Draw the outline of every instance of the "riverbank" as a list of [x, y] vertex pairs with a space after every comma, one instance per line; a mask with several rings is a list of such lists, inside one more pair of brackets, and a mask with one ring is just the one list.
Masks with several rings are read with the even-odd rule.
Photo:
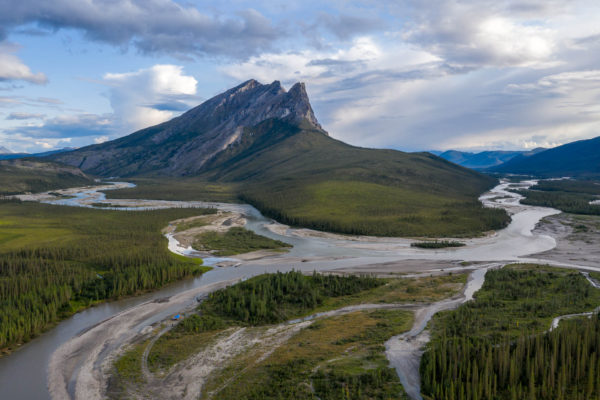
[[[112, 382], [111, 396], [169, 398], [173, 397], [195, 399], [202, 394], [218, 399], [229, 399], [233, 393], [240, 397], [263, 390], [262, 396], [267, 396], [276, 389], [280, 395], [293, 392], [302, 399], [297, 387], [315, 387], [317, 397], [322, 390], [318, 384], [319, 374], [335, 370], [336, 379], [351, 380], [372, 372], [376, 365], [383, 373], [387, 368], [387, 362], [381, 349], [385, 340], [394, 334], [408, 329], [412, 324], [411, 311], [421, 307], [424, 301], [432, 301], [453, 295], [461, 290], [466, 277], [462, 275], [448, 275], [441, 277], [378, 280], [377, 287], [341, 297], [326, 297], [318, 308], [306, 310], [305, 315], [279, 324], [239, 324], [214, 330], [208, 338], [205, 333], [187, 332], [179, 327], [168, 333], [157, 326], [152, 333], [142, 335], [134, 341], [134, 347], [125, 353], [126, 364], [119, 360], [117, 365], [131, 365], [132, 368], [117, 374], [120, 378]], [[376, 390], [390, 390], [389, 395], [399, 396], [401, 392], [398, 379], [388, 374], [384, 384], [361, 386], [362, 391], [372, 393]], [[342, 281], [359, 282], [361, 278], [324, 278]], [[288, 308], [280, 302], [277, 302], [278, 316]], [[143, 368], [146, 360], [153, 360], [149, 368]], [[254, 282], [264, 277], [256, 277], [246, 283]], [[343, 324], [346, 329], [339, 330], [339, 324]], [[274, 371], [286, 371], [283, 376]], [[303, 343], [300, 350], [295, 343]], [[203, 339], [196, 343], [195, 336]], [[303, 279], [311, 281], [312, 275]], [[135, 372], [140, 363], [143, 367]]]
[[[308, 272], [360, 268], [367, 272], [369, 267], [386, 269], [390, 276], [395, 272], [402, 274], [422, 274], [439, 273], [441, 269], [463, 268], [465, 262], [476, 268], [492, 261], [509, 261], [541, 251], [546, 251], [556, 246], [556, 241], [548, 235], [531, 232], [541, 218], [559, 212], [551, 209], [518, 205], [519, 196], [506, 190], [511, 188], [513, 184], [503, 183], [480, 198], [488, 206], [505, 208], [513, 217], [511, 224], [505, 229], [483, 238], [466, 240], [466, 247], [454, 249], [426, 250], [410, 248], [411, 239], [383, 238], [361, 238], [343, 236], [329, 237], [301, 237], [293, 234], [293, 229], [281, 227], [275, 231], [266, 228], [274, 222], [264, 217], [253, 207], [241, 205], [195, 202], [127, 200], [119, 200], [118, 206], [135, 206], [137, 210], [161, 207], [216, 207], [221, 210], [241, 212], [247, 219], [246, 227], [261, 235], [288, 242], [294, 245], [289, 253], [258, 260], [245, 261], [242, 268], [217, 268], [198, 279], [179, 283], [153, 293], [148, 297], [158, 299], [208, 284], [249, 277], [266, 272], [283, 271], [294, 269]], [[46, 335], [10, 357], [10, 362], [0, 363], [0, 382], [5, 392], [16, 398], [49, 398], [43, 391], [30, 394], [34, 387], [44, 388], [46, 356], [80, 331], [100, 322], [113, 314], [129, 309], [144, 301], [140, 298], [100, 306], [77, 315], [56, 327], [56, 332]], [[96, 357], [96, 364], [101, 365], [107, 352], [114, 348], [112, 343], [106, 351], [95, 355], [82, 353], [72, 356], [78, 361]], [[61, 199], [61, 204], [78, 205], [87, 195], [80, 193], [70, 193], [76, 199]], [[75, 366], [70, 377], [72, 387], [76, 387], [80, 372]], [[36, 383], [25, 387], [16, 384], [22, 376], [27, 376], [29, 380]], [[144, 322], [145, 326], [150, 325], [157, 320], [150, 315]], [[107, 201], [100, 196], [89, 203]], [[64, 334], [56, 336], [65, 329]]]

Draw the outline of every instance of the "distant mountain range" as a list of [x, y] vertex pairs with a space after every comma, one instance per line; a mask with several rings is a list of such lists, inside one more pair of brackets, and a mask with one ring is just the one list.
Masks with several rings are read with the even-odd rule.
[[478, 170], [483, 170], [500, 165], [517, 157], [527, 157], [545, 150], [544, 148], [537, 148], [530, 151], [484, 151], [476, 153], [451, 150], [443, 152], [435, 152], [435, 154], [447, 160], [465, 167]]
[[172, 120], [134, 133], [116, 140], [50, 156], [49, 159], [80, 168], [87, 173], [99, 176], [150, 177], [172, 184], [178, 179], [193, 177], [196, 181], [217, 182], [232, 188], [242, 200], [255, 205], [265, 213], [285, 222], [332, 231], [389, 235], [410, 234], [467, 234], [501, 226], [506, 220], [494, 211], [483, 210], [476, 200], [478, 195], [494, 184], [495, 179], [451, 163], [428, 153], [408, 153], [392, 150], [379, 150], [354, 147], [329, 137], [316, 119], [303, 83], [297, 83], [287, 92], [277, 80], [269, 85], [250, 80], [207, 101]]
[[562, 177], [566, 176], [575, 177], [592, 177], [596, 178], [600, 177], [600, 136], [592, 139], [573, 142], [560, 146], [526, 157], [520, 156], [489, 170], [496, 172], [532, 175], [542, 177]]
[[4, 147], [0, 147], [0, 160], [4, 160], [17, 159], [32, 157], [40, 158], [55, 154], [66, 152], [74, 150], [74, 148], [66, 148], [38, 153], [14, 153]]

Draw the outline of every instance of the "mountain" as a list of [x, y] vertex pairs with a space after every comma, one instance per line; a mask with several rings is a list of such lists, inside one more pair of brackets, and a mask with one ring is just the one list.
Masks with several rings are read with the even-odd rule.
[[10, 154], [14, 153], [13, 152], [6, 148], [7, 147], [0, 146], [0, 155]]
[[496, 172], [533, 175], [541, 177], [562, 177], [566, 176], [577, 177], [600, 177], [600, 136], [592, 139], [573, 142], [547, 150], [529, 157], [517, 157], [506, 163], [491, 169]]
[[77, 168], [46, 161], [30, 160], [2, 160], [0, 163], [0, 195], [16, 194], [26, 192], [37, 192], [77, 186], [89, 185], [94, 183], [93, 179]]
[[303, 83], [297, 83], [287, 92], [278, 81], [266, 85], [250, 80], [209, 100], [174, 119], [113, 141], [51, 156], [54, 160], [74, 166], [94, 175], [154, 179], [152, 186], [139, 179], [135, 192], [154, 197], [192, 196], [216, 185], [235, 194], [237, 198], [254, 205], [267, 215], [286, 223], [337, 232], [382, 235], [467, 235], [501, 227], [506, 221], [506, 214], [497, 210], [483, 209], [477, 201], [478, 195], [495, 184], [495, 179], [448, 162], [429, 153], [408, 153], [392, 150], [379, 150], [354, 147], [332, 138], [324, 131], [314, 115]]
[[545, 150], [544, 148], [537, 148], [530, 151], [485, 151], [476, 153], [468, 152], [464, 152], [453, 150], [449, 150], [439, 154], [440, 157], [452, 162], [469, 168], [482, 170], [502, 164], [518, 156], [529, 156]]
[[0, 160], [19, 159], [32, 157], [36, 157], [38, 158], [60, 153], [74, 150], [74, 148], [62, 148], [64, 149], [53, 150], [45, 152], [37, 153], [2, 153], [0, 150]]
[[112, 175], [129, 176], [144, 174], [164, 175], [171, 176], [194, 175], [201, 171], [204, 165], [209, 159], [241, 139], [244, 127], [252, 127], [263, 121], [275, 118], [293, 123], [305, 122], [313, 128], [322, 129], [314, 116], [303, 84], [297, 83], [286, 93], [278, 80], [268, 85], [263, 85], [254, 80], [250, 80], [208, 100], [199, 106], [174, 119], [156, 126], [144, 129], [116, 140], [83, 148], [55, 158], [65, 163], [79, 167], [90, 173], [106, 176]]

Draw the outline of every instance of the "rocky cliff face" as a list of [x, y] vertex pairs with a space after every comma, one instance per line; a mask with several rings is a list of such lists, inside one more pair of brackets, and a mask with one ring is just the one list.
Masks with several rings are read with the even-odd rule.
[[287, 92], [277, 80], [265, 86], [255, 80], [250, 80], [240, 85], [212, 98], [171, 121], [139, 131], [119, 139], [99, 145], [89, 146], [75, 151], [53, 157], [55, 160], [78, 167], [87, 172], [102, 175], [114, 175], [123, 176], [144, 173], [156, 173], [166, 175], [190, 175], [199, 172], [205, 163], [219, 153], [240, 140], [245, 128], [253, 127], [266, 120], [274, 118], [297, 124], [304, 123], [324, 133], [313, 112], [303, 83], [297, 83]]

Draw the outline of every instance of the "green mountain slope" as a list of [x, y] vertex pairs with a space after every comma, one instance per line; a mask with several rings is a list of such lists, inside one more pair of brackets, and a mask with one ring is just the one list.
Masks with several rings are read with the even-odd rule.
[[388, 236], [456, 236], [473, 235], [484, 231], [503, 227], [507, 220], [503, 211], [485, 209], [475, 200], [479, 194], [495, 184], [495, 180], [471, 170], [454, 165], [428, 153], [407, 153], [391, 150], [379, 150], [354, 147], [329, 137], [306, 122], [298, 125], [272, 119], [245, 130], [243, 140], [228, 148], [210, 161], [201, 176], [208, 181], [235, 184], [242, 200], [254, 205], [264, 213], [282, 222], [334, 232]]
[[511, 160], [506, 163], [492, 169], [497, 172], [523, 174], [533, 175], [541, 177], [562, 177], [566, 176], [579, 177], [600, 177], [600, 136], [592, 139], [573, 142], [555, 148], [549, 149], [537, 154], [527, 157], [517, 157]]

